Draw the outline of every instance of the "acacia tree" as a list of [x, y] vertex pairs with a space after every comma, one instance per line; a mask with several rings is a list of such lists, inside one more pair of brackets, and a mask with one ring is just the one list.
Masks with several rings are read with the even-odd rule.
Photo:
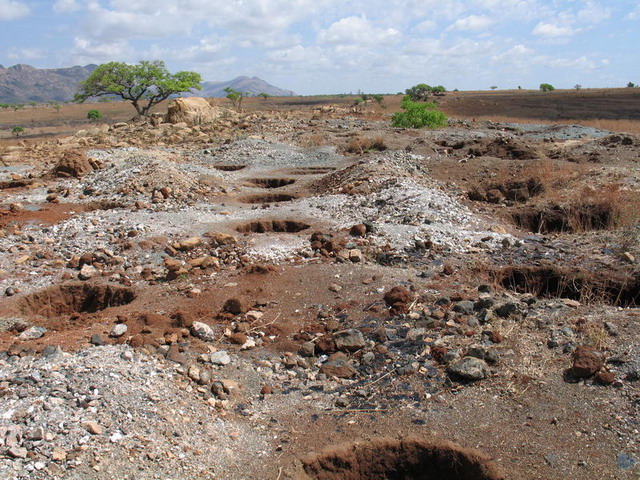
[[164, 62], [158, 60], [154, 61], [140, 61], [136, 66], [120, 62], [112, 62], [101, 65], [92, 72], [89, 77], [80, 83], [78, 92], [73, 100], [81, 103], [92, 97], [100, 97], [108, 95], [114, 95], [131, 102], [139, 115], [146, 116], [151, 108], [174, 94], [191, 91], [193, 89], [201, 90], [201, 76], [194, 72], [182, 71], [172, 74], [166, 69]]

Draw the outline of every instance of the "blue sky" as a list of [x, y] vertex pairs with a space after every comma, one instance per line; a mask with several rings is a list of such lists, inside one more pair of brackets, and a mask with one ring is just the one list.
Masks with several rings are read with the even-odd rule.
[[195, 70], [208, 80], [228, 80], [239, 75], [257, 76], [277, 86], [302, 94], [356, 92], [395, 93], [417, 83], [441, 84], [450, 89], [487, 89], [493, 85], [503, 88], [535, 88], [541, 83], [550, 83], [558, 88], [623, 86], [630, 81], [640, 84], [640, 1], [540, 0], [115, 0], [74, 0], [40, 1], [0, 0], [0, 64], [7, 67], [21, 62], [45, 69], [111, 61], [164, 60], [171, 70]]

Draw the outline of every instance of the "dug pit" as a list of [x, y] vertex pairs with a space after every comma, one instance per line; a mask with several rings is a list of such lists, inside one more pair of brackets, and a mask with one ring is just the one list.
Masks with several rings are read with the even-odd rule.
[[513, 221], [521, 228], [536, 233], [544, 234], [553, 232], [562, 233], [569, 233], [596, 230], [602, 230], [614, 227], [618, 216], [617, 207], [611, 204], [579, 204], [570, 206], [550, 205], [541, 208], [535, 207], [521, 208], [512, 214]]
[[287, 194], [261, 194], [257, 195], [252, 195], [241, 197], [239, 200], [243, 203], [253, 204], [276, 203], [292, 201], [298, 197]]
[[306, 478], [317, 480], [437, 480], [441, 479], [454, 480], [502, 480], [506, 478], [496, 465], [478, 451], [466, 449], [449, 442], [429, 442], [419, 439], [394, 440], [388, 439], [380, 439], [365, 443], [358, 443], [331, 448], [303, 460], [303, 466]]
[[295, 183], [295, 179], [285, 178], [254, 178], [249, 180], [250, 183], [261, 188], [269, 188], [267, 189], [280, 188]]
[[38, 315], [48, 317], [57, 317], [79, 313], [93, 313], [107, 308], [129, 304], [137, 297], [131, 288], [118, 285], [104, 284], [66, 283], [35, 292], [20, 300], [19, 308], [22, 313], [28, 315]]
[[551, 265], [539, 266], [523, 266], [503, 267], [494, 272], [494, 280], [503, 287], [521, 293], [529, 293], [539, 297], [565, 298], [579, 301], [585, 303], [603, 303], [617, 306], [630, 307], [640, 305], [640, 273], [629, 275], [612, 273], [592, 272], [586, 270], [563, 268]]
[[214, 165], [214, 168], [221, 171], [225, 171], [229, 172], [238, 171], [243, 169], [246, 168], [246, 165]]
[[271, 232], [296, 233], [310, 228], [310, 225], [299, 221], [291, 220], [258, 220], [250, 222], [238, 226], [235, 230], [241, 233], [264, 233]]

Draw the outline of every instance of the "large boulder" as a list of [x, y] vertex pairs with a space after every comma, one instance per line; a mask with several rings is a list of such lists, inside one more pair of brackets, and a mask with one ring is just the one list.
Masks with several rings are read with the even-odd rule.
[[188, 97], [186, 98], [178, 98], [172, 101], [168, 108], [166, 120], [170, 123], [175, 124], [183, 122], [190, 126], [205, 124], [210, 123], [221, 117], [224, 111], [223, 109], [210, 105], [206, 99], [199, 97]]
[[55, 167], [53, 172], [56, 177], [72, 177], [79, 178], [99, 167], [96, 162], [89, 158], [82, 151], [67, 151], [63, 156]]

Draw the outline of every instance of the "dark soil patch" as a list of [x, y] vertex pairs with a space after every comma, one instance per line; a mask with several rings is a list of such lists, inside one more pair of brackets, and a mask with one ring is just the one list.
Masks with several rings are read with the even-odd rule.
[[238, 171], [243, 169], [246, 168], [246, 165], [214, 165], [214, 168], [221, 171]]
[[579, 269], [563, 268], [550, 265], [546, 266], [512, 266], [499, 269], [493, 273], [496, 282], [505, 288], [521, 293], [529, 293], [539, 297], [552, 297], [572, 299], [586, 303], [593, 303], [600, 302], [612, 305], [627, 307], [640, 305], [640, 274], [636, 273], [632, 276], [610, 272], [595, 272]]
[[31, 294], [22, 299], [18, 305], [23, 314], [56, 317], [78, 313], [93, 313], [111, 307], [129, 304], [137, 297], [131, 288], [116, 285], [104, 284], [68, 283], [51, 287]]
[[501, 183], [492, 182], [484, 185], [476, 186], [467, 193], [470, 200], [479, 201], [485, 201], [491, 203], [499, 203], [504, 199], [516, 202], [526, 202], [532, 197], [539, 195], [544, 192], [545, 188], [541, 181], [535, 178], [530, 178], [526, 180], [520, 180]]
[[581, 204], [564, 206], [556, 205], [551, 205], [540, 207], [534, 207], [520, 208], [512, 214], [513, 221], [521, 228], [536, 233], [548, 233], [553, 232], [568, 233], [584, 231], [609, 229], [615, 226], [618, 216], [617, 207], [608, 203], [600, 204]]
[[298, 197], [292, 195], [286, 194], [261, 194], [257, 195], [252, 195], [239, 198], [242, 203], [255, 204], [286, 202], [291, 201]]
[[359, 443], [332, 448], [303, 460], [305, 473], [312, 479], [321, 480], [437, 480], [441, 479], [454, 480], [496, 480], [506, 478], [493, 463], [478, 451], [466, 449], [449, 442], [428, 442], [418, 439], [409, 439], [401, 441], [386, 439], [381, 439], [366, 443]]
[[291, 220], [257, 220], [259, 221], [254, 221], [243, 224], [237, 227], [235, 230], [241, 233], [263, 233], [272, 232], [295, 233], [308, 229], [311, 226], [302, 222]]
[[283, 178], [256, 178], [249, 180], [251, 183], [261, 188], [268, 188], [270, 189], [283, 187], [295, 183], [295, 179]]

